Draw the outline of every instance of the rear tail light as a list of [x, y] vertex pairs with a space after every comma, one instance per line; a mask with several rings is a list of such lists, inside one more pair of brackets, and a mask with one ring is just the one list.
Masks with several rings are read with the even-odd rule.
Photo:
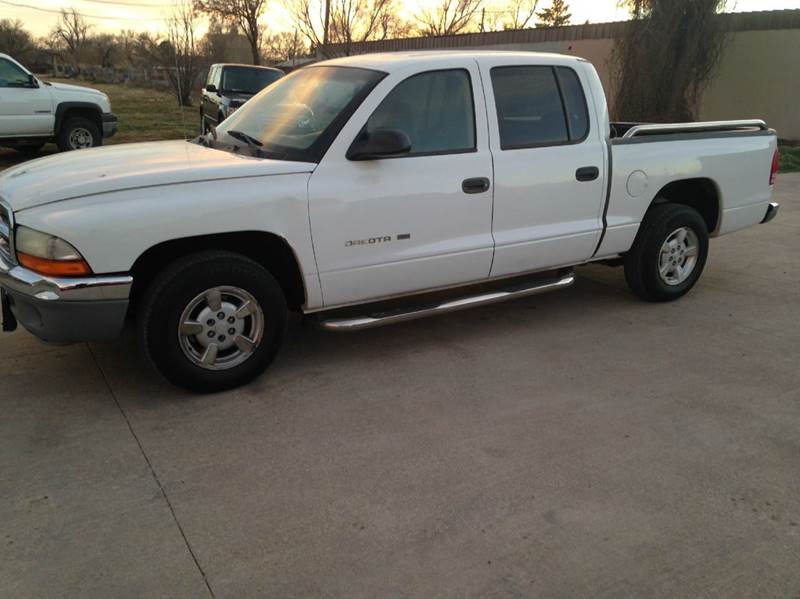
[[770, 185], [774, 185], [776, 180], [777, 175], [779, 171], [780, 165], [780, 152], [776, 149], [773, 156], [770, 175], [769, 182]]

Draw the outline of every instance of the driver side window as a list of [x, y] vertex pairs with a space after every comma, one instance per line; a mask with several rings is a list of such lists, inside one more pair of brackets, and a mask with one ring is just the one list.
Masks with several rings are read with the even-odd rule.
[[0, 59], [0, 88], [15, 88], [30, 87], [29, 76], [24, 71], [14, 64], [4, 59]]
[[399, 129], [406, 133], [411, 141], [411, 150], [406, 156], [472, 152], [476, 150], [475, 121], [471, 80], [468, 71], [460, 69], [425, 72], [412, 76], [398, 84], [386, 97], [370, 117], [365, 127], [367, 134], [379, 129]]

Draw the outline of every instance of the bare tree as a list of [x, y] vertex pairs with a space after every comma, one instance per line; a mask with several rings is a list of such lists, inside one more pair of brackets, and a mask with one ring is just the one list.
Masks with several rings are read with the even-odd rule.
[[521, 29], [526, 28], [535, 14], [538, 4], [538, 0], [509, 0], [508, 15], [503, 22], [503, 28], [508, 30], [513, 29]]
[[440, 0], [438, 4], [431, 8], [422, 10], [416, 17], [422, 35], [431, 36], [451, 35], [463, 32], [476, 26], [476, 17], [482, 5], [483, 0]]
[[[328, 15], [329, 26], [327, 38], [329, 44], [342, 44], [344, 53], [349, 55], [353, 43], [392, 37], [409, 28], [397, 17], [392, 0], [330, 0], [330, 11]], [[291, 10], [298, 30], [314, 47], [321, 49], [322, 53], [328, 55], [328, 49], [325, 43], [325, 0], [296, 0]]]
[[132, 67], [136, 65], [140, 53], [137, 41], [137, 33], [131, 30], [122, 30], [116, 35], [119, 52], [124, 65]]
[[[537, 26], [542, 27], [557, 27], [569, 25], [572, 16], [569, 11], [569, 7], [564, 0], [553, 0], [552, 5], [548, 8], [544, 9], [537, 14], [538, 19]], [[638, 3], [641, 0], [631, 0]]]
[[[232, 49], [239, 46], [238, 42], [241, 37], [236, 26], [232, 24], [225, 25], [212, 15], [207, 32], [203, 37], [200, 43], [200, 50], [207, 60], [212, 63], [227, 62], [231, 60]], [[262, 44], [266, 41], [262, 39]]]
[[120, 47], [120, 43], [118, 38], [111, 34], [99, 34], [88, 39], [88, 45], [92, 53], [93, 58], [96, 63], [103, 67], [114, 67], [114, 59], [118, 54]]
[[69, 56], [76, 73], [80, 73], [80, 65], [82, 56], [87, 44], [88, 36], [91, 25], [73, 8], [61, 10], [61, 16], [59, 22], [52, 31], [51, 36], [53, 40], [55, 48], [60, 49]]
[[296, 28], [293, 32], [280, 32], [266, 38], [264, 43], [265, 47], [266, 56], [274, 62], [290, 61], [306, 53], [308, 49], [306, 40]]
[[727, 38], [723, 23], [717, 14], [725, 8], [726, 0], [624, 0], [632, 15], [624, 36], [616, 40], [612, 61], [614, 69], [616, 94], [615, 117], [622, 120], [663, 122], [695, 120], [700, 97], [715, 73], [724, 50]]
[[223, 22], [234, 25], [243, 32], [249, 43], [252, 57], [253, 65], [259, 65], [261, 61], [260, 51], [265, 28], [259, 21], [264, 12], [267, 5], [267, 0], [195, 0], [195, 6], [198, 11], [216, 17]]
[[19, 20], [2, 19], [0, 22], [0, 53], [13, 54], [16, 59], [24, 62], [31, 58], [36, 49], [34, 42], [31, 36], [24, 28], [23, 23]]
[[142, 52], [163, 69], [180, 105], [191, 106], [191, 98], [192, 92], [203, 65], [198, 49], [194, 33], [197, 27], [197, 13], [189, 2], [175, 5], [172, 15], [167, 19], [167, 30], [165, 39], [157, 39], [147, 34], [139, 34], [139, 45]]

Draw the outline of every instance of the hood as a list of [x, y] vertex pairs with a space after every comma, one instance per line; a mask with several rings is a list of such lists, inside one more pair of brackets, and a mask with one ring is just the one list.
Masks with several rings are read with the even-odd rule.
[[230, 100], [231, 104], [232, 103], [242, 104], [252, 98], [255, 94], [244, 93], [240, 92], [225, 92], [224, 97]]
[[85, 94], [102, 97], [108, 97], [104, 93], [92, 88], [62, 83], [46, 81], [46, 83], [54, 89], [60, 91], [74, 93]]
[[316, 165], [309, 163], [261, 159], [210, 148], [180, 140], [172, 141], [125, 144], [68, 152], [26, 162], [0, 173], [0, 196], [16, 211], [85, 196], [141, 188], [225, 179], [311, 172]]

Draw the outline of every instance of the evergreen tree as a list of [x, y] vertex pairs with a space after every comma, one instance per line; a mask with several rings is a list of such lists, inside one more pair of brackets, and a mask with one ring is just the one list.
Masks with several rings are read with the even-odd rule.
[[569, 11], [569, 7], [564, 0], [553, 0], [552, 5], [548, 8], [542, 10], [537, 13], [538, 20], [536, 25], [539, 27], [557, 27], [569, 25], [571, 20], [572, 15]]

